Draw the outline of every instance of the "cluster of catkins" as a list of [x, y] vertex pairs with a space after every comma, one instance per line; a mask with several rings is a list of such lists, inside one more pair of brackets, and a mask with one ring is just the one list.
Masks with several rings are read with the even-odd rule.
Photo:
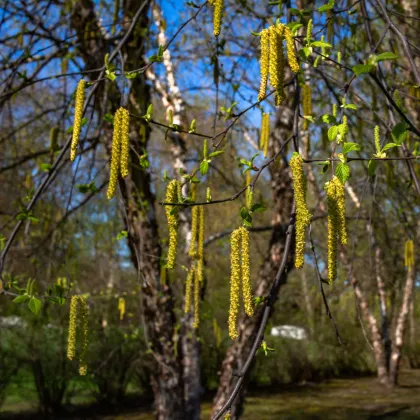
[[[252, 289], [250, 266], [250, 238], [248, 229], [242, 225], [231, 233], [231, 268], [230, 291], [230, 303], [228, 323], [229, 334], [232, 339], [238, 338], [237, 323], [237, 318], [239, 310], [239, 297], [242, 284], [242, 294], [245, 312], [250, 318], [254, 313], [254, 307]], [[252, 207], [253, 193], [251, 187], [248, 187], [246, 199], [248, 209]]]
[[[337, 252], [338, 240], [343, 245], [347, 245], [347, 233], [345, 213], [345, 198], [344, 185], [335, 175], [330, 182], [325, 183], [325, 189], [327, 194], [328, 214], [328, 280], [331, 284], [337, 277]], [[298, 153], [294, 153], [290, 161], [290, 165], [293, 182], [294, 193], [296, 206], [295, 243], [295, 268], [301, 268], [304, 264], [305, 236], [306, 229], [310, 223], [311, 217], [306, 201], [306, 178], [303, 172], [303, 159]]]
[[87, 371], [86, 356], [88, 344], [88, 309], [86, 297], [79, 295], [75, 295], [71, 298], [69, 319], [68, 342], [67, 358], [72, 361], [76, 356], [76, 348], [77, 326], [80, 325], [80, 339], [79, 362], [79, 374], [83, 376], [86, 375]]
[[280, 105], [285, 97], [284, 90], [285, 66], [285, 61], [283, 45], [283, 41], [286, 40], [287, 54], [290, 67], [293, 73], [297, 73], [300, 68], [296, 56], [294, 46], [293, 35], [290, 29], [285, 24], [278, 23], [262, 31], [260, 36], [261, 48], [260, 71], [261, 76], [260, 87], [258, 97], [259, 101], [263, 100], [266, 94], [268, 78], [270, 77], [270, 83], [276, 91], [276, 105]]
[[337, 278], [337, 251], [338, 239], [342, 245], [347, 245], [347, 233], [345, 213], [345, 197], [344, 186], [340, 180], [335, 175], [330, 182], [325, 183], [325, 189], [327, 194], [328, 214], [328, 280], [330, 284]]
[[126, 177], [129, 172], [129, 150], [130, 146], [129, 135], [129, 111], [122, 107], [115, 112], [114, 119], [114, 126], [112, 144], [111, 157], [110, 178], [107, 193], [108, 199], [111, 199], [115, 194], [119, 176]]
[[270, 113], [263, 113], [262, 116], [261, 126], [260, 143], [260, 150], [262, 150], [265, 158], [267, 157], [268, 151], [270, 132]]

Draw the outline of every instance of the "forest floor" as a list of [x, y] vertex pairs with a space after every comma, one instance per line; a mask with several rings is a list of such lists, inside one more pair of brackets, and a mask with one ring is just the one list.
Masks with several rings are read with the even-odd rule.
[[[288, 420], [315, 420], [380, 419], [384, 420], [393, 419], [409, 420], [420, 419], [420, 370], [404, 370], [400, 376], [400, 386], [392, 391], [380, 387], [374, 377], [345, 379], [335, 379], [316, 384], [306, 384], [298, 386], [254, 390], [247, 395], [243, 420], [273, 420], [277, 419]], [[82, 413], [65, 418], [77, 419], [130, 420], [153, 420], [152, 412], [129, 412], [119, 415], [95, 415], [90, 411]], [[43, 417], [28, 411], [28, 406], [16, 401], [5, 401], [0, 418], [5, 419], [40, 419]], [[209, 419], [211, 400], [203, 403], [201, 419]]]

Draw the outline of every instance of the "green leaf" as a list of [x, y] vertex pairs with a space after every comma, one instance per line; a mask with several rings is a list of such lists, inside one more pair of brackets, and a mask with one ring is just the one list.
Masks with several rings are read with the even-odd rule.
[[359, 144], [352, 142], [345, 142], [343, 146], [343, 154], [345, 155], [352, 151], [358, 151], [361, 149]]
[[209, 158], [218, 156], [224, 153], [224, 151], [217, 151], [210, 153], [208, 156]]
[[329, 128], [328, 133], [328, 138], [330, 142], [334, 141], [336, 139], [338, 132], [338, 126], [333, 126]]
[[356, 75], [356, 76], [360, 76], [362, 74], [369, 73], [372, 69], [373, 71], [374, 67], [373, 65], [365, 64], [360, 64], [353, 67], [352, 70]]
[[196, 130], [196, 121], [194, 118], [191, 122], [189, 129], [189, 133], [194, 133]]
[[81, 126], [83, 126], [87, 124], [88, 123], [88, 119], [85, 117], [83, 117], [81, 121]]
[[128, 236], [128, 232], [125, 230], [123, 230], [119, 232], [117, 236], [117, 240], [120, 240]]
[[377, 166], [377, 161], [375, 160], [370, 160], [368, 166], [368, 173], [371, 178], [374, 174]]
[[313, 50], [312, 49], [311, 47], [304, 47], [299, 50], [299, 54], [301, 58], [306, 59], [311, 55]]
[[114, 81], [115, 81], [116, 77], [116, 76], [115, 72], [108, 70], [106, 70], [106, 76], [109, 80]]
[[203, 160], [200, 165], [200, 172], [203, 176], [207, 174], [209, 168], [209, 164], [207, 160]]
[[264, 212], [266, 209], [266, 207], [261, 203], [256, 203], [250, 208], [251, 212]]
[[30, 298], [27, 294], [23, 294], [25, 295], [20, 295], [18, 296], [14, 299], [13, 300], [14, 303], [24, 303], [31, 299]]
[[394, 147], [399, 147], [402, 145], [395, 143], [388, 143], [382, 148], [382, 152], [383, 152]]
[[388, 60], [393, 60], [398, 58], [399, 57], [395, 54], [391, 52], [384, 52], [386, 53], [382, 53], [376, 56], [376, 61], [378, 62]]
[[324, 114], [321, 118], [321, 119], [324, 123], [331, 124], [335, 124], [336, 122], [336, 118], [332, 115], [328, 114]]
[[397, 145], [401, 145], [405, 140], [407, 135], [407, 124], [404, 122], [400, 122], [393, 127], [391, 134], [394, 141]]
[[114, 118], [112, 114], [108, 113], [104, 115], [103, 119], [105, 122], [112, 123], [113, 125]]
[[330, 1], [326, 4], [325, 4], [319, 8], [318, 9], [319, 12], [324, 12], [333, 9], [335, 1], [336, 0], [328, 0]]
[[50, 171], [52, 167], [52, 165], [48, 163], [43, 163], [40, 165], [40, 169], [44, 172], [50, 172]]
[[312, 48], [313, 47], [328, 48], [332, 48], [332, 45], [330, 43], [323, 41], [315, 41], [311, 43]]
[[247, 207], [242, 207], [240, 211], [240, 215], [243, 221], [244, 225], [249, 226], [253, 225], [252, 224], [252, 217], [250, 213], [246, 208]]
[[357, 109], [356, 105], [352, 104], [348, 104], [343, 107], [347, 109], [357, 110]]
[[40, 312], [42, 305], [41, 300], [34, 297], [32, 297], [29, 302], [28, 305], [29, 309], [36, 315]]
[[128, 79], [133, 79], [137, 77], [137, 73], [126, 73], [125, 76]]
[[66, 131], [67, 134], [72, 134], [73, 132], [73, 126], [69, 126]]
[[335, 174], [340, 180], [343, 184], [346, 182], [350, 175], [350, 170], [349, 166], [344, 163], [339, 163], [336, 168]]

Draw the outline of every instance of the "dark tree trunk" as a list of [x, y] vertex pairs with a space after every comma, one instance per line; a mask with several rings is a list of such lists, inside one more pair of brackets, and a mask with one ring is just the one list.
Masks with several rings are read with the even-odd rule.
[[[174, 347], [174, 328], [176, 321], [174, 313], [172, 291], [169, 285], [160, 283], [160, 265], [161, 249], [155, 208], [156, 204], [149, 173], [133, 165], [129, 176], [119, 182], [122, 199], [123, 214], [127, 228], [132, 261], [137, 268], [142, 289], [141, 297], [143, 309], [145, 334], [154, 362], [150, 368], [152, 389], [154, 393], [156, 418], [160, 420], [182, 420], [186, 418], [184, 410], [183, 379], [181, 352]], [[75, 4], [72, 19], [72, 26], [79, 36], [81, 43], [81, 55], [86, 65], [85, 70], [97, 69], [103, 66], [105, 54], [112, 49], [101, 36], [99, 26], [94, 13], [95, 3], [91, 0], [84, 0]], [[107, 112], [114, 112], [122, 103], [132, 114], [145, 115], [148, 104], [152, 103], [144, 74], [140, 74], [130, 82], [128, 96], [122, 99], [115, 85], [108, 85], [100, 90], [94, 102], [100, 118]], [[142, 32], [148, 25], [148, 6], [144, 10], [141, 18], [122, 50], [126, 69], [136, 69], [144, 66], [144, 39]], [[130, 143], [135, 152], [131, 151], [133, 161], [137, 160], [136, 153], [141, 156], [147, 147], [149, 128], [143, 121], [131, 119], [130, 130]], [[129, 25], [132, 18], [142, 3], [132, 0], [126, 0], [124, 4], [125, 30]], [[92, 41], [84, 42], [84, 34], [88, 24], [97, 38]], [[108, 131], [106, 147], [110, 150], [111, 133]], [[91, 76], [93, 81], [98, 74], [94, 73]]]
[[[273, 229], [266, 257], [259, 270], [258, 281], [253, 294], [259, 296], [267, 296], [278, 269], [285, 245], [285, 233], [284, 226], [288, 223], [293, 203], [293, 190], [288, 166], [284, 155], [276, 162], [270, 166], [273, 197], [273, 214], [272, 221]], [[241, 369], [249, 354], [260, 323], [262, 312], [257, 309], [255, 314], [251, 319], [243, 314], [238, 320], [239, 336], [229, 347], [222, 365], [218, 390], [213, 402], [213, 414], [217, 413], [228, 399], [238, 379], [233, 374]], [[277, 153], [282, 142], [284, 142], [290, 134], [293, 124], [293, 113], [290, 106], [286, 103], [278, 109], [274, 132], [270, 138], [270, 155]], [[246, 383], [232, 405], [230, 413], [232, 419], [237, 419], [241, 415], [246, 387]]]

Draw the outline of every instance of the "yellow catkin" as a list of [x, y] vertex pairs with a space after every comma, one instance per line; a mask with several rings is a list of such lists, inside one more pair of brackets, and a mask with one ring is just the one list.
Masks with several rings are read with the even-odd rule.
[[85, 94], [85, 86], [86, 82], [83, 79], [79, 81], [76, 92], [75, 104], [74, 121], [73, 127], [72, 140], [70, 150], [70, 160], [74, 161], [76, 156], [80, 135], [82, 125], [83, 111], [84, 102]]
[[246, 314], [251, 317], [254, 313], [253, 297], [252, 290], [251, 278], [250, 265], [250, 244], [249, 231], [245, 227], [241, 227], [242, 245], [242, 288], [243, 300]]
[[332, 181], [334, 184], [336, 190], [335, 192], [336, 196], [337, 208], [337, 215], [338, 219], [339, 227], [338, 233], [340, 241], [342, 245], [346, 245], [348, 237], [347, 236], [347, 232], [345, 210], [345, 193], [344, 186], [338, 178], [334, 177]]
[[112, 145], [111, 156], [110, 173], [109, 186], [108, 184], [107, 197], [108, 199], [112, 199], [115, 194], [117, 186], [118, 181], [120, 164], [121, 146], [121, 128], [122, 118], [121, 111], [117, 110], [114, 116], [114, 125]]
[[337, 196], [340, 194], [341, 187], [337, 184], [341, 183], [338, 178], [334, 176], [333, 179], [325, 184], [325, 188], [327, 193], [328, 215], [328, 280], [330, 284], [337, 278], [337, 253], [338, 239], [340, 236], [343, 242], [342, 233], [342, 214], [341, 216], [342, 209], [339, 209]]
[[381, 150], [380, 135], [380, 131], [379, 126], [375, 126], [374, 131], [374, 140], [375, 144], [376, 154], [379, 155], [381, 154]]
[[199, 220], [198, 225], [198, 244], [197, 255], [198, 259], [197, 266], [197, 276], [200, 283], [203, 283], [204, 279], [204, 235], [205, 225], [204, 210], [204, 206], [199, 206], [199, 210], [198, 217]]
[[216, 37], [220, 35], [222, 18], [224, 5], [224, 0], [215, 0], [214, 3], [214, 34]]
[[72, 296], [70, 304], [69, 325], [68, 334], [68, 339], [67, 358], [70, 360], [74, 360], [76, 353], [76, 338], [77, 328], [78, 306], [78, 296]]
[[305, 232], [307, 227], [310, 223], [311, 215], [308, 209], [306, 201], [306, 178], [303, 172], [303, 158], [298, 154], [294, 154], [290, 161], [290, 165], [293, 182], [294, 194], [296, 205], [296, 216], [295, 233], [296, 237], [295, 252], [295, 268], [301, 268], [304, 264], [305, 238]]
[[290, 68], [293, 73], [295, 73], [299, 72], [300, 68], [298, 62], [295, 52], [294, 41], [292, 31], [286, 26], [283, 25], [284, 37], [286, 41], [287, 53]]
[[260, 85], [258, 97], [258, 101], [261, 101], [265, 97], [266, 91], [269, 72], [270, 55], [270, 51], [269, 42], [270, 36], [269, 29], [265, 29], [261, 32], [260, 41], [261, 48], [260, 69]]
[[[199, 212], [199, 206], [193, 206], [191, 212], [191, 238], [190, 242], [189, 255], [193, 258], [197, 258], [197, 238], [198, 234]], [[196, 184], [193, 184], [191, 188], [191, 198], [193, 202], [195, 202], [197, 193], [196, 192], [196, 188], [197, 190]]]
[[240, 246], [241, 232], [240, 228], [232, 232], [231, 237], [231, 267], [230, 290], [230, 303], [228, 324], [229, 330], [229, 335], [232, 339], [236, 339], [238, 336], [237, 325], [237, 319], [239, 308], [240, 281], [241, 275], [240, 252]]
[[185, 298], [185, 302], [184, 311], [185, 313], [189, 313], [191, 308], [192, 296], [192, 288], [193, 282], [195, 275], [195, 270], [191, 269], [188, 273], [186, 281]]
[[120, 119], [121, 117], [120, 130], [121, 151], [120, 158], [120, 168], [121, 176], [124, 177], [128, 176], [129, 172], [129, 151], [130, 147], [129, 132], [129, 111], [123, 108], [120, 108]]
[[270, 80], [271, 85], [276, 89], [276, 97], [275, 102], [277, 106], [281, 104], [285, 96], [284, 91], [284, 53], [282, 40], [283, 40], [282, 27], [271, 26], [269, 30], [270, 36], [270, 60], [269, 64]]
[[125, 313], [125, 299], [122, 297], [120, 297], [118, 303], [119, 319], [122, 320], [123, 320]]
[[268, 113], [263, 113], [262, 118], [261, 126], [261, 130], [260, 149], [264, 151], [263, 152], [265, 158], [267, 157], [268, 151], [270, 132], [270, 114]]
[[79, 374], [82, 376], [86, 375], [87, 371], [86, 357], [88, 345], [88, 311], [87, 300], [84, 296], [79, 296], [80, 314], [81, 333], [80, 336], [80, 345], [79, 368]]
[[344, 143], [347, 135], [349, 131], [348, 125], [348, 121], [347, 116], [343, 116], [342, 124], [341, 125], [340, 134], [337, 138], [337, 144]]
[[[168, 255], [167, 268], [172, 269], [175, 267], [178, 238], [178, 207], [174, 206], [167, 206], [165, 208], [167, 217], [169, 233]], [[178, 202], [178, 183], [176, 180], [172, 180], [167, 187], [166, 193], [166, 197], [165, 201], [170, 203], [174, 203]]]
[[200, 319], [199, 315], [200, 287], [200, 280], [197, 274], [197, 272], [194, 277], [194, 317], [193, 326], [194, 328], [198, 328]]
[[412, 240], [408, 240], [405, 244], [405, 266], [409, 268], [412, 268], [414, 265], [414, 244]]

